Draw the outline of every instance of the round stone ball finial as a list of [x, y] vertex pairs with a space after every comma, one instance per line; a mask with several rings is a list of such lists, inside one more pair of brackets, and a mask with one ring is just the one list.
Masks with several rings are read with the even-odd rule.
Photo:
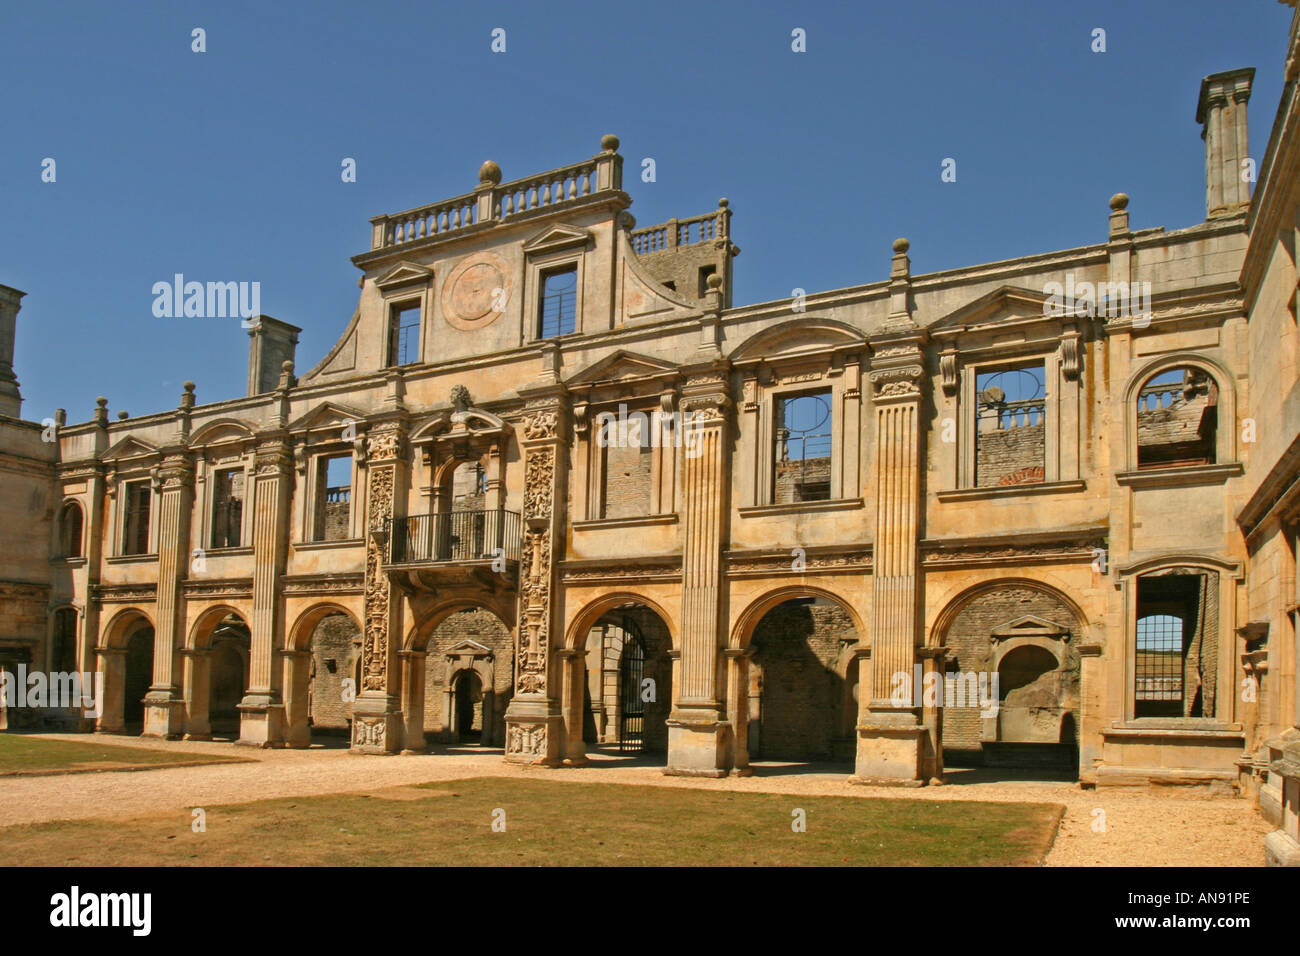
[[99, 396], [96, 400], [96, 405], [104, 409], [108, 404], [108, 399], [103, 396]]
[[489, 160], [483, 163], [479, 171], [480, 183], [483, 184], [498, 185], [501, 181], [502, 173], [501, 169], [496, 162]]
[[723, 283], [723, 279], [721, 275], [715, 272], [709, 275], [706, 281], [706, 283], [710, 290], [717, 290], [721, 289]]
[[723, 197], [718, 200], [718, 204], [719, 208], [727, 208], [729, 205], [729, 199]]
[[615, 152], [618, 150], [620, 143], [619, 137], [613, 134], [605, 134], [601, 139], [601, 146], [603, 150], [610, 152]]
[[1129, 196], [1124, 193], [1117, 193], [1110, 198], [1109, 205], [1112, 210], [1119, 211], [1126, 209], [1129, 203]]
[[892, 247], [894, 252], [900, 254], [906, 253], [910, 247], [910, 243], [908, 239], [904, 238], [898, 238], [893, 242]]
[[196, 387], [195, 383], [192, 381], [185, 381], [183, 384], [183, 390], [186, 392], [193, 392]]
[[118, 419], [124, 421], [130, 417], [128, 412], [125, 410], [120, 410], [117, 415]]

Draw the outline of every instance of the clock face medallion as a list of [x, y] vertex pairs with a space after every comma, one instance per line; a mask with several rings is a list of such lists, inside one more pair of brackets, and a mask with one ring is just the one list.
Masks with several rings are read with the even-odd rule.
[[453, 327], [469, 330], [488, 325], [502, 314], [509, 297], [510, 285], [505, 264], [501, 259], [489, 253], [479, 253], [464, 260], [453, 270], [444, 287], [442, 301], [444, 316]]

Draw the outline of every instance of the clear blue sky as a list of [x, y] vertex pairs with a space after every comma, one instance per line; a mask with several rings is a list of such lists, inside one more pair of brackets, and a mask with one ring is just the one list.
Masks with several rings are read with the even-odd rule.
[[[1260, 156], [1277, 106], [1290, 9], [1272, 0], [1183, 0], [777, 3], [765, 2], [541, 3], [104, 3], [44, 2], [0, 11], [2, 105], [0, 282], [28, 292], [19, 320], [16, 364], [29, 420], [66, 407], [70, 423], [88, 420], [97, 394], [136, 416], [177, 406], [184, 379], [196, 380], [200, 403], [240, 397], [246, 388], [247, 336], [236, 319], [155, 319], [151, 286], [179, 272], [199, 281], [259, 281], [263, 311], [303, 327], [297, 365], [304, 372], [323, 356], [350, 319], [359, 292], [349, 256], [369, 248], [369, 218], [469, 191], [483, 159], [495, 159], [508, 180], [590, 157], [607, 131], [621, 136], [627, 187], [639, 225], [706, 212], [726, 195], [735, 213], [737, 305], [885, 279], [893, 238], [909, 236], [914, 272], [928, 272], [1104, 240], [1109, 195], [1128, 191], [1134, 228], [1190, 226], [1204, 218], [1203, 149], [1193, 111], [1202, 75], [1248, 65], [1259, 68], [1250, 109], [1252, 154]], [[357, 159], [357, 183], [340, 181], [342, 158]], [[657, 182], [640, 182], [641, 158], [656, 159]], [[1107, 53], [1089, 50], [1094, 27], [1107, 30]], [[957, 183], [940, 182], [945, 157], [957, 159]], [[807, 31], [807, 53], [791, 52], [791, 30]], [[190, 51], [194, 27], [206, 29], [207, 53]], [[504, 55], [489, 49], [495, 27], [507, 30]], [[57, 162], [57, 182], [40, 181], [45, 157]]]

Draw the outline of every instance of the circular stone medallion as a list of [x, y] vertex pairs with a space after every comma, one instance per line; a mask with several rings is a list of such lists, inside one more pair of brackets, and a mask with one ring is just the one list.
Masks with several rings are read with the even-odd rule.
[[490, 253], [479, 253], [465, 259], [453, 270], [443, 288], [442, 301], [443, 312], [449, 324], [457, 328], [469, 330], [488, 325], [502, 314], [497, 308], [508, 303], [510, 288], [507, 266], [500, 258]]

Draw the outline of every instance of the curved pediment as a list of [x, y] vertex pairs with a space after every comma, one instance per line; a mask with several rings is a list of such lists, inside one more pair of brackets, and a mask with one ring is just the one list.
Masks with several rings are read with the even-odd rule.
[[861, 331], [845, 323], [830, 319], [812, 316], [787, 321], [760, 331], [739, 345], [729, 356], [733, 362], [801, 356], [855, 347], [866, 347], [866, 338]]
[[434, 440], [456, 434], [463, 434], [469, 436], [507, 433], [510, 429], [510, 425], [498, 416], [481, 408], [472, 407], [462, 410], [451, 409], [438, 412], [424, 420], [411, 430], [410, 442], [415, 443]]
[[192, 433], [190, 440], [190, 445], [195, 446], [248, 441], [255, 437], [252, 428], [245, 423], [235, 419], [219, 419], [204, 424]]

